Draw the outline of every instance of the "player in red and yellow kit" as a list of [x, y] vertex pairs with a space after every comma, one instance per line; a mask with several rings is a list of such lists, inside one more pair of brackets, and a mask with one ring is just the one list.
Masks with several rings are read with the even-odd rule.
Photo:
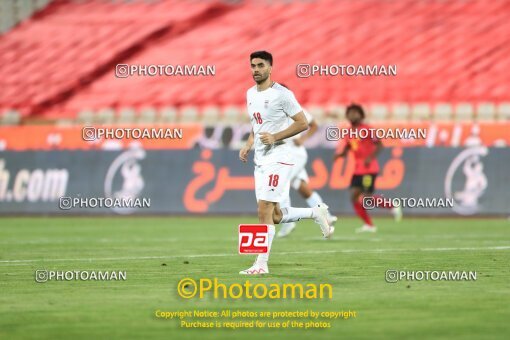
[[[335, 155], [335, 159], [341, 157], [345, 157], [349, 151], [353, 152], [355, 159], [355, 167], [350, 187], [351, 199], [356, 214], [364, 221], [364, 225], [356, 231], [360, 232], [375, 232], [376, 228], [374, 225], [363, 204], [363, 197], [369, 195], [377, 198], [381, 196], [373, 195], [375, 182], [379, 169], [377, 157], [383, 147], [382, 142], [370, 133], [370, 126], [364, 123], [365, 114], [363, 109], [360, 105], [352, 104], [346, 108], [346, 117], [351, 124], [351, 131], [347, 136], [345, 146], [342, 152]], [[400, 220], [402, 215], [400, 207], [394, 207], [388, 201], [375, 207], [391, 208], [396, 220]]]

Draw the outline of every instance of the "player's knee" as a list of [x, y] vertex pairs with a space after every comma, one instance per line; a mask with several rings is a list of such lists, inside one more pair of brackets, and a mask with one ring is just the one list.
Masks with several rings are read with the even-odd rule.
[[260, 221], [262, 221], [272, 217], [272, 215], [271, 206], [265, 202], [259, 202], [258, 207], [258, 216]]

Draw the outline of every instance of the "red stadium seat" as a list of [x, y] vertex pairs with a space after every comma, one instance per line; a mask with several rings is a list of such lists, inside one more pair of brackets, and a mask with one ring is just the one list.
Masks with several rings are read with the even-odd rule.
[[[246, 90], [252, 85], [248, 57], [250, 52], [260, 49], [270, 50], [275, 57], [273, 79], [287, 83], [301, 103], [317, 105], [344, 104], [356, 101], [368, 104], [380, 103], [389, 108], [395, 103], [407, 103], [407, 111], [389, 112], [379, 116], [418, 120], [430, 118], [430, 111], [414, 110], [414, 105], [444, 103], [453, 106], [457, 103], [500, 102], [507, 99], [510, 92], [510, 43], [509, 2], [489, 2], [478, 0], [463, 2], [419, 2], [407, 0], [397, 2], [370, 0], [360, 2], [329, 0], [270, 4], [262, 1], [245, 1], [240, 4], [231, 4], [221, 1], [196, 2], [172, 0], [147, 3], [142, 1], [129, 3], [96, 1], [56, 2], [0, 38], [0, 69], [4, 76], [0, 78], [0, 108], [14, 108], [25, 114], [73, 118], [82, 109], [134, 107], [195, 106], [199, 108], [209, 105], [225, 106], [244, 105]], [[295, 75], [297, 64], [316, 64], [397, 65], [397, 76], [318, 76], [300, 78]], [[165, 75], [115, 78], [115, 64], [158, 65], [215, 65], [216, 75], [189, 77]], [[437, 118], [457, 117], [462, 120], [475, 116], [466, 111], [456, 114], [434, 111]], [[253, 17], [262, 11], [264, 16]]]

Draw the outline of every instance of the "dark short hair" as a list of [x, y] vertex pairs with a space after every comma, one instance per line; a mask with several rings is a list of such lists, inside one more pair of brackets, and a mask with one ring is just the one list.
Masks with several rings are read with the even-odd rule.
[[365, 113], [361, 105], [353, 103], [348, 106], [347, 107], [345, 113], [347, 116], [347, 112], [350, 110], [354, 110], [360, 113], [363, 119], [364, 117], [365, 119]]
[[272, 54], [266, 51], [255, 51], [250, 54], [250, 62], [255, 58], [259, 58], [268, 61], [271, 66], [272, 66], [273, 62], [273, 59]]

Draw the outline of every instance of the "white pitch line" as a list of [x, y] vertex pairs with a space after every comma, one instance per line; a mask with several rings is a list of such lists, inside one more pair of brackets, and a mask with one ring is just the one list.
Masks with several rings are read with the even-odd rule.
[[[27, 265], [31, 263], [44, 262], [73, 262], [114, 261], [130, 261], [143, 260], [162, 259], [185, 258], [218, 257], [223, 257], [238, 256], [238, 253], [222, 253], [218, 254], [201, 254], [156, 256], [134, 257], [125, 257], [93, 258], [48, 259], [36, 259], [14, 260], [0, 260], [0, 265]], [[429, 248], [407, 249], [355, 249], [311, 251], [289, 252], [285, 252], [273, 253], [273, 255], [284, 255], [307, 254], [320, 254], [343, 253], [369, 253], [414, 252], [424, 251], [428, 252], [441, 251], [459, 251], [482, 250], [510, 250], [510, 246], [492, 246], [488, 247], [475, 247], [453, 248]]]

